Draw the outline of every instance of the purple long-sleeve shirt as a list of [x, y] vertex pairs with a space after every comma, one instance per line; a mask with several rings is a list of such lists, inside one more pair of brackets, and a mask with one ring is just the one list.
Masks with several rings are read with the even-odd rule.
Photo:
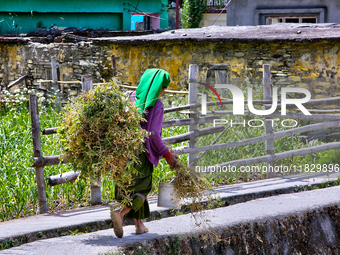
[[[162, 126], [164, 111], [164, 106], [160, 99], [157, 99], [155, 105], [146, 109], [147, 113], [145, 118], [148, 122], [141, 122], [141, 127], [151, 133], [146, 140], [145, 144], [147, 150], [146, 155], [149, 160], [156, 168], [159, 162], [159, 158], [168, 152], [169, 150], [164, 144], [162, 140]], [[135, 91], [131, 95], [131, 101], [134, 102], [135, 100]]]

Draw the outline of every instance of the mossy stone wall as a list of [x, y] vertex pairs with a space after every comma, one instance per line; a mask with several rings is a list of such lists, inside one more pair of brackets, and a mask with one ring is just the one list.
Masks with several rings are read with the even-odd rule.
[[[262, 64], [271, 64], [273, 86], [298, 86], [308, 89], [312, 94], [313, 98], [340, 96], [339, 84], [340, 68], [340, 43], [325, 41], [321, 42], [305, 41], [301, 42], [263, 43], [239, 43], [227, 42], [223, 43], [211, 42], [173, 41], [169, 42], [159, 41], [152, 41], [148, 44], [142, 44], [122, 43], [118, 40], [104, 43], [84, 42], [75, 44], [67, 43], [40, 44], [31, 42], [26, 44], [20, 43], [0, 44], [0, 85], [5, 86], [25, 73], [30, 72], [34, 79], [33, 84], [39, 86], [38, 79], [50, 79], [50, 62], [51, 56], [55, 55], [59, 64], [59, 80], [65, 81], [70, 80], [79, 80], [82, 74], [92, 74], [95, 82], [108, 81], [112, 76], [112, 67], [111, 56], [115, 54], [118, 76], [123, 83], [136, 86], [139, 82], [140, 77], [147, 68], [163, 68], [169, 72], [172, 79], [171, 88], [179, 90], [187, 89], [188, 83], [188, 72], [190, 64], [198, 64], [200, 68], [200, 79], [205, 82], [208, 69], [217, 64], [223, 64], [226, 68], [229, 78], [229, 83], [241, 86], [253, 86], [262, 84]], [[76, 90], [79, 86], [73, 85]]]

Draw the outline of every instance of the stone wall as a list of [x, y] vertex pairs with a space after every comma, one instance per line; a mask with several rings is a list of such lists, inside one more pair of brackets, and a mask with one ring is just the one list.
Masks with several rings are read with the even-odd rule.
[[[83, 74], [91, 74], [94, 82], [108, 81], [112, 76], [111, 58], [106, 51], [106, 47], [102, 47], [94, 46], [90, 43], [84, 43], [74, 44], [70, 43], [58, 44], [49, 44], [31, 43], [27, 45], [20, 44], [0, 45], [1, 52], [0, 77], [1, 82], [0, 85], [5, 87], [12, 81], [20, 77], [24, 74], [29, 73], [32, 78], [31, 84], [35, 87], [49, 88], [52, 84], [48, 83], [40, 83], [39, 80], [52, 80], [51, 67], [51, 57], [55, 56], [58, 63], [58, 81], [80, 81]], [[77, 94], [81, 88], [80, 82], [72, 84], [65, 84], [59, 85], [65, 96], [69, 93], [73, 95]]]
[[163, 68], [169, 72], [172, 78], [171, 89], [187, 90], [188, 82], [188, 70], [190, 64], [198, 64], [200, 68], [200, 79], [205, 82], [208, 69], [217, 64], [223, 64], [229, 76], [229, 83], [241, 86], [262, 86], [262, 64], [271, 64], [273, 86], [298, 86], [308, 89], [312, 94], [313, 98], [340, 96], [339, 84], [340, 68], [340, 43], [334, 42], [318, 42], [306, 41], [302, 42], [262, 43], [202, 42], [180, 41], [173, 42], [155, 41], [145, 44], [120, 43], [119, 41], [112, 41], [103, 43], [95, 42], [41, 44], [37, 43], [28, 43], [0, 44], [0, 85], [5, 87], [12, 81], [29, 71], [33, 77], [33, 84], [39, 86], [38, 79], [51, 79], [49, 68], [51, 56], [56, 55], [59, 66], [59, 80], [63, 81], [72, 80], [80, 80], [82, 74], [92, 74], [94, 82], [108, 81], [112, 76], [112, 68], [111, 55], [116, 55], [118, 77], [123, 83], [136, 86], [143, 72], [148, 68]]
[[205, 80], [207, 71], [213, 64], [226, 64], [229, 77], [229, 83], [239, 85], [262, 84], [262, 64], [271, 64], [273, 86], [297, 86], [306, 88], [312, 93], [314, 98], [320, 98], [340, 95], [339, 85], [340, 67], [340, 44], [327, 42], [315, 43], [308, 42], [300, 43], [265, 43], [261, 44], [255, 43], [194, 43], [185, 41], [180, 43], [159, 43], [151, 45], [137, 45], [123, 44], [112, 45], [112, 53], [118, 57], [118, 67], [122, 80], [132, 85], [138, 85], [138, 78], [143, 72], [145, 68], [154, 67], [160, 67], [168, 70], [172, 77], [172, 87], [176, 89], [187, 88], [188, 81], [188, 70], [190, 64], [199, 64], [201, 80]]

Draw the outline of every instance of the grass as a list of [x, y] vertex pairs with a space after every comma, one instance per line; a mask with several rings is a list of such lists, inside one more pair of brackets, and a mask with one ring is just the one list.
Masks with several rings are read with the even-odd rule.
[[[20, 103], [18, 101], [15, 108], [13, 104], [7, 104], [6, 113], [0, 110], [0, 184], [0, 222], [37, 213], [38, 199], [34, 168], [30, 168], [33, 156], [30, 117], [27, 111], [25, 100]], [[52, 187], [46, 185], [47, 203], [50, 211], [57, 211], [63, 209], [68, 209], [90, 205], [90, 186], [87, 180], [80, 179], [76, 181]], [[260, 156], [265, 154], [265, 145], [263, 141], [262, 143], [220, 150], [210, 151], [199, 161], [198, 165], [212, 165], [238, 159]], [[287, 165], [321, 163], [336, 163], [340, 154], [340, 149], [315, 154], [285, 159], [275, 163]], [[264, 128], [253, 128], [238, 126], [227, 131], [222, 137], [219, 143], [238, 141], [249, 138], [264, 135]], [[230, 172], [210, 175], [209, 180], [215, 184], [225, 184], [251, 180], [252, 176], [238, 171], [234, 173]], [[153, 178], [154, 186], [154, 193], [157, 193], [159, 181], [168, 182], [173, 178], [175, 172], [171, 171], [163, 158], [154, 170]], [[41, 129], [55, 127], [59, 117], [52, 107], [45, 108], [41, 101], [39, 110]], [[275, 152], [297, 149], [308, 146], [300, 142], [296, 136], [293, 136], [274, 140]], [[60, 145], [54, 135], [42, 136], [42, 151], [44, 156], [59, 155]], [[111, 203], [114, 199], [114, 182], [110, 179], [102, 179], [102, 196], [104, 203]], [[70, 164], [44, 167], [45, 177], [74, 170]], [[166, 108], [186, 104], [188, 100], [183, 96], [172, 96], [166, 95], [162, 100]], [[168, 137], [188, 132], [188, 126], [163, 128], [163, 137]], [[218, 134], [198, 138], [198, 146], [209, 145], [216, 138]], [[181, 118], [187, 118], [187, 115], [178, 113], [169, 113], [164, 116], [165, 120]], [[188, 141], [173, 145], [172, 147], [188, 146]], [[281, 125], [274, 126], [275, 131], [284, 130]], [[181, 160], [187, 163], [187, 155], [181, 155]], [[260, 172], [258, 178], [262, 178]], [[203, 127], [212, 126], [207, 124]]]
[[[33, 155], [32, 148], [32, 138], [30, 118], [25, 107], [18, 107], [17, 109], [11, 108], [6, 115], [1, 116], [0, 135], [1, 139], [0, 156], [1, 160], [0, 165], [0, 180], [1, 184], [0, 191], [0, 218], [2, 221], [36, 213], [37, 209], [38, 197], [35, 178], [35, 169], [30, 167]], [[59, 206], [72, 205], [72, 203], [83, 203], [87, 201], [83, 198], [90, 192], [84, 180], [79, 180], [75, 183], [52, 187], [46, 186], [46, 191], [49, 210], [57, 209]], [[43, 155], [58, 155], [58, 144], [56, 140], [53, 136], [42, 136], [42, 149]], [[50, 108], [40, 112], [40, 121], [41, 129], [48, 127], [55, 127], [58, 115]], [[72, 171], [72, 166], [65, 164], [58, 166], [50, 166], [44, 168], [45, 177], [63, 172]]]

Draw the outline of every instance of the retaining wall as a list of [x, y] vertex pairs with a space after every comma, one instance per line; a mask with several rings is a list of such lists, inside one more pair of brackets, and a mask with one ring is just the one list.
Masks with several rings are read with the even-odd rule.
[[[214, 213], [208, 214], [205, 219], [209, 219], [209, 228], [201, 226], [201, 231], [191, 231], [187, 223], [188, 219], [173, 219], [171, 227], [177, 231], [178, 235], [171, 235], [125, 246], [124, 248], [127, 253], [138, 250], [143, 250], [152, 254], [169, 254], [168, 251], [179, 252], [171, 254], [259, 254], [272, 255], [283, 254], [287, 255], [298, 254], [340, 254], [340, 209], [339, 202], [334, 201], [327, 205], [326, 193], [336, 196], [340, 190], [339, 186], [327, 189], [305, 192], [255, 200], [224, 208], [216, 209]], [[171, 224], [171, 218], [161, 220], [166, 229], [171, 228], [166, 224]], [[175, 225], [181, 221], [184, 226]]]

